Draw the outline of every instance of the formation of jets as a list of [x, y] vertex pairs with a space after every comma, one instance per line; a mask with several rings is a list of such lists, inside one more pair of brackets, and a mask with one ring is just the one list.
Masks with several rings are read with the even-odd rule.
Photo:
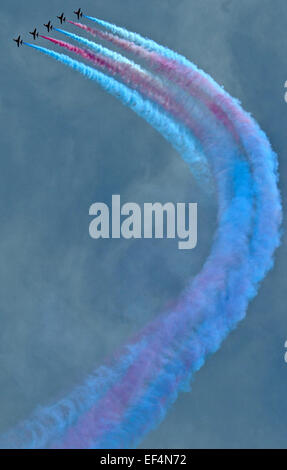
[[[77, 11], [74, 11], [74, 14], [77, 16], [78, 20], [83, 17], [83, 13], [80, 7]], [[29, 32], [30, 35], [32, 35], [34, 40], [39, 37], [39, 34], [36, 28], [35, 28], [33, 32]], [[19, 35], [17, 39], [12, 39], [17, 43], [17, 47], [21, 47], [19, 46], [23, 44], [23, 41], [20, 35]], [[50, 20], [49, 20], [47, 24], [44, 24], [45, 28], [46, 27], [48, 32], [50, 32], [53, 28], [53, 26]], [[59, 16], [57, 16], [57, 17], [62, 25], [66, 20], [66, 16], [65, 18], [64, 13], [63, 13]]]

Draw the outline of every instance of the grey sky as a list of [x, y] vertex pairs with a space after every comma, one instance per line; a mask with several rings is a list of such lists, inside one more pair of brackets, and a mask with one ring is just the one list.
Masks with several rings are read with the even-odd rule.
[[[186, 280], [198, 272], [209, 251], [215, 227], [216, 208], [192, 178], [186, 165], [166, 141], [142, 120], [91, 82], [72, 71], [27, 48], [17, 49], [11, 39], [20, 33], [30, 31], [63, 11], [68, 14], [79, 5], [89, 13], [136, 31], [184, 54], [221, 84], [251, 112], [267, 134], [279, 155], [282, 195], [285, 202], [287, 105], [284, 101], [284, 84], [287, 79], [287, 60], [285, 52], [287, 15], [285, 0], [127, 0], [83, 1], [78, 5], [69, 1], [11, 0], [1, 5], [0, 31], [2, 46], [0, 102], [1, 138], [0, 203], [0, 309], [1, 321], [0, 344], [0, 432], [27, 416], [39, 404], [46, 404], [62, 396], [175, 297], [184, 287]], [[191, 392], [180, 397], [162, 424], [142, 442], [142, 447], [286, 447], [286, 400], [287, 366], [284, 362], [284, 343], [287, 338], [286, 295], [286, 243], [277, 251], [275, 267], [262, 284], [259, 294], [250, 306], [246, 320], [229, 337], [219, 352], [211, 358], [196, 376]], [[176, 240], [96, 241], [89, 238], [89, 206], [97, 200], [110, 204], [112, 194], [121, 194], [123, 202], [184, 201], [198, 203], [199, 229], [197, 248], [191, 252], [178, 251]]]

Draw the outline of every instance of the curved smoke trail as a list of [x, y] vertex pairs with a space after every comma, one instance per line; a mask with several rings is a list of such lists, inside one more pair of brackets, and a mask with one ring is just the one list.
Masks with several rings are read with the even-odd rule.
[[[260, 233], [262, 237], [256, 245], [256, 260], [260, 267], [256, 273], [256, 282], [260, 282], [272, 264], [272, 259], [274, 248], [273, 237], [275, 241], [275, 248], [279, 244], [278, 221], [281, 216], [280, 198], [277, 187], [277, 178], [273, 176], [277, 171], [277, 158], [270, 146], [268, 139], [256, 123], [247, 113], [243, 111], [238, 102], [230, 97], [212, 78], [199, 69], [192, 63], [184, 57], [169, 49], [159, 45], [153, 41], [119, 27], [108, 22], [87, 16], [91, 20], [108, 29], [112, 34], [90, 28], [79, 23], [70, 22], [98, 37], [108, 41], [128, 52], [132, 53], [147, 61], [156, 71], [182, 87], [193, 96], [196, 96], [203, 101], [211, 112], [226, 125], [236, 139], [238, 138], [253, 167], [262, 167], [262, 171], [256, 173], [255, 177], [260, 178], [258, 196], [261, 194], [260, 188], [264, 181], [264, 191], [260, 200], [262, 225]], [[271, 205], [275, 213], [272, 218], [273, 224], [268, 223]], [[260, 249], [262, 258], [257, 254]], [[262, 224], [266, 224], [265, 231]]]
[[[111, 77], [66, 56], [37, 46], [33, 47], [91, 78], [147, 120], [165, 136], [184, 157], [193, 160], [194, 143], [191, 134], [200, 140], [200, 149], [208, 160], [216, 186], [218, 202], [218, 225], [212, 250], [201, 272], [187, 287], [174, 308], [149, 324], [126, 350], [107, 367], [98, 371], [91, 379], [53, 407], [38, 410], [33, 417], [6, 435], [6, 442], [23, 447], [73, 447], [124, 448], [133, 446], [164, 417], [167, 409], [189, 382], [194, 372], [199, 369], [208, 355], [216, 351], [227, 334], [244, 317], [248, 302], [256, 293], [258, 283], [271, 267], [273, 253], [279, 242], [279, 227], [281, 219], [280, 200], [276, 183], [276, 158], [266, 137], [250, 116], [209, 77], [195, 68], [189, 61], [153, 42], [115, 26], [94, 19], [113, 33], [123, 36], [126, 41], [133, 41], [136, 54], [154, 54], [145, 56], [151, 67], [192, 96], [184, 109], [172, 94], [169, 84], [163, 80], [160, 88], [148, 88], [158, 78], [149, 73], [147, 80], [137, 81], [135, 73], [143, 73], [130, 62], [124, 68], [122, 59], [109, 55], [110, 63], [72, 45], [70, 51], [78, 53], [111, 74], [119, 74], [121, 79], [132, 84], [133, 90]], [[170, 97], [170, 102], [161, 99], [162, 87]], [[187, 154], [186, 148], [191, 140], [192, 146]], [[190, 119], [185, 121], [187, 112]]]

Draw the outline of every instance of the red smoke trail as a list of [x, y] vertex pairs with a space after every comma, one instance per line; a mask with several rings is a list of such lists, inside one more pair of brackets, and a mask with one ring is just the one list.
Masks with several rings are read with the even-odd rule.
[[[95, 64], [105, 68], [112, 73], [119, 73], [123, 76], [122, 64], [118, 64], [109, 59], [100, 57], [88, 51], [75, 46], [66, 42], [45, 36], [42, 37], [56, 44], [80, 55], [84, 58], [93, 61]], [[107, 405], [110, 399], [109, 397], [113, 397], [115, 394], [118, 395], [121, 388], [121, 383], [116, 385], [100, 404], [96, 405], [96, 409], [103, 409], [103, 404]], [[139, 370], [139, 366], [142, 361], [147, 359], [147, 351], [145, 354], [145, 358], [141, 357], [135, 363], [129, 370], [125, 378], [125, 382], [131, 374], [133, 370]], [[133, 398], [126, 393], [125, 398], [122, 403], [122, 408], [124, 405], [126, 400], [131, 403], [135, 398], [135, 391], [138, 387], [133, 387], [133, 391], [130, 391]], [[139, 388], [146, 378], [143, 373], [140, 378], [134, 379], [134, 382], [138, 382], [138, 384]], [[174, 331], [170, 332], [165, 332], [164, 341], [168, 341], [169, 335], [174, 336]], [[114, 412], [113, 407], [110, 403], [109, 406], [104, 407], [107, 411], [108, 414]], [[131, 81], [141, 73], [134, 70], [134, 74], [127, 78]], [[150, 358], [155, 364], [156, 351], [152, 350], [152, 357]], [[157, 373], [157, 368], [154, 363], [154, 373]], [[224, 263], [219, 261], [219, 265], [222, 267]], [[117, 406], [117, 415], [121, 408]], [[225, 281], [223, 279], [219, 279], [220, 283]], [[129, 67], [125, 63], [123, 68]], [[202, 282], [206, 282], [206, 279], [202, 279]], [[73, 433], [72, 429], [70, 433]]]
[[103, 69], [112, 75], [119, 75], [120, 77], [125, 83], [133, 88], [137, 88], [149, 99], [155, 101], [167, 111], [171, 113], [178, 118], [191, 129], [195, 136], [201, 141], [204, 137], [203, 127], [199, 125], [199, 123], [195, 121], [181, 104], [175, 101], [176, 100], [173, 94], [165, 91], [158, 82], [148, 75], [134, 68], [130, 64], [116, 62], [100, 54], [96, 54], [86, 49], [79, 47], [67, 42], [47, 36], [41, 35], [40, 37], [81, 56], [83, 58], [90, 61], [95, 65]]
[[[263, 165], [261, 154], [269, 153], [269, 163], [265, 163], [272, 169], [276, 171], [276, 162], [272, 161], [272, 151], [264, 133], [260, 131], [248, 113], [243, 112], [238, 103], [227, 94], [216, 83], [186, 60], [178, 60], [179, 55], [175, 55], [167, 49], [165, 54], [161, 51], [165, 48], [156, 46], [138, 35], [135, 35], [135, 43], [125, 37], [121, 38], [111, 33], [104, 32], [84, 26], [79, 23], [73, 23], [77, 26], [128, 51], [148, 61], [152, 68], [183, 88], [187, 92], [200, 98], [215, 116], [223, 122], [230, 131], [243, 152], [248, 155], [251, 162], [252, 168]], [[272, 181], [270, 173], [261, 171], [256, 178], [259, 185], [263, 183], [268, 190], [269, 196], [264, 195], [260, 204], [265, 206], [266, 211], [271, 200], [275, 202], [278, 201], [278, 190]], [[277, 231], [278, 223], [275, 218], [273, 226], [263, 219], [258, 224], [258, 230], [264, 234], [264, 242], [266, 246], [270, 246], [270, 240]], [[265, 253], [256, 260], [261, 266], [258, 270], [259, 274], [255, 276], [256, 282], [260, 281], [266, 272], [265, 259]], [[262, 240], [256, 246], [257, 251], [262, 251]], [[278, 219], [280, 219], [280, 208], [278, 204]], [[128, 32], [122, 28], [124, 34]], [[271, 267], [272, 262], [269, 261]]]
[[[171, 64], [167, 64], [167, 59], [154, 52], [150, 52], [142, 47], [127, 40], [110, 33], [93, 28], [78, 22], [68, 21], [69, 23], [82, 29], [96, 37], [109, 42], [120, 48], [126, 52], [132, 53], [148, 62], [156, 72], [161, 73], [168, 77], [170, 79], [175, 80], [175, 76], [172, 69]], [[206, 91], [196, 84], [197, 76], [191, 77], [188, 83], [188, 92], [193, 96], [202, 100], [216, 117], [223, 122], [223, 123], [232, 134], [236, 141], [240, 140], [232, 122], [227, 115], [218, 104], [213, 101], [207, 96]], [[182, 81], [176, 75], [176, 83], [183, 87]], [[179, 65], [174, 60], [174, 64]], [[222, 98], [219, 94], [218, 98]]]

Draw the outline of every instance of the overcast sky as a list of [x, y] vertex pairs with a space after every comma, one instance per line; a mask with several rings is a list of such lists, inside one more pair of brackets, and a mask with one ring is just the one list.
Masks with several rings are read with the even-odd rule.
[[[84, 0], [78, 5], [66, 0], [31, 1], [9, 0], [1, 5], [0, 30], [2, 46], [0, 82], [1, 156], [0, 183], [0, 321], [0, 432], [27, 417], [37, 405], [53, 402], [69, 391], [119, 346], [181, 292], [189, 278], [199, 271], [209, 252], [216, 223], [216, 208], [212, 200], [205, 195], [190, 174], [187, 166], [165, 140], [142, 120], [90, 81], [25, 47], [18, 49], [10, 39], [40, 26], [63, 11], [69, 16], [74, 8], [80, 6], [86, 12], [138, 32], [182, 53], [207, 72], [232, 95], [240, 99], [244, 108], [252, 114], [266, 132], [279, 156], [283, 203], [286, 197], [287, 105], [284, 101], [284, 84], [287, 78], [286, 34], [287, 14], [284, 0]], [[287, 337], [286, 294], [286, 243], [277, 251], [275, 267], [263, 282], [258, 295], [249, 307], [247, 318], [228, 338], [218, 353], [211, 358], [196, 376], [191, 393], [181, 395], [161, 425], [144, 440], [142, 447], [168, 448], [237, 447], [286, 447], [286, 402], [287, 366], [284, 362], [284, 343]], [[110, 204], [112, 194], [120, 194], [123, 202], [197, 202], [199, 219], [198, 247], [190, 252], [177, 250], [177, 240], [92, 240], [89, 236], [89, 206], [96, 201]]]

